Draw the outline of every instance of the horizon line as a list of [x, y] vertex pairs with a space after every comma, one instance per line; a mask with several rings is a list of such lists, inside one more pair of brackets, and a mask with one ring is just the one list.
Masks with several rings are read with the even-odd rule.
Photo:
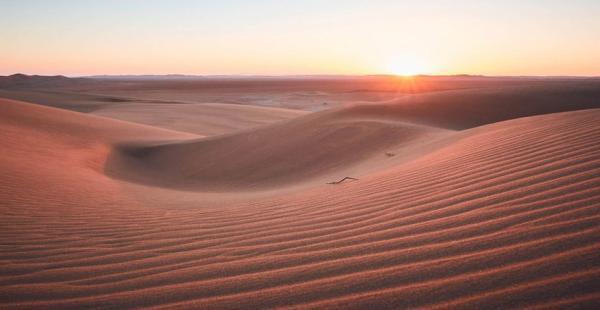
[[100, 78], [155, 77], [171, 77], [175, 78], [179, 77], [190, 78], [240, 77], [241, 78], [274, 78], [297, 77], [329, 77], [333, 78], [356, 77], [403, 77], [407, 78], [412, 77], [463, 77], [508, 78], [600, 78], [600, 74], [596, 75], [505, 75], [496, 75], [474, 74], [463, 73], [453, 74], [428, 74], [400, 75], [385, 73], [355, 74], [188, 74], [178, 73], [152, 74], [109, 74], [111, 73], [102, 74], [72, 75], [68, 74], [32, 74], [17, 72], [12, 74], [2, 75], [0, 77], [7, 77], [19, 75], [29, 76], [50, 77], [83, 78]]

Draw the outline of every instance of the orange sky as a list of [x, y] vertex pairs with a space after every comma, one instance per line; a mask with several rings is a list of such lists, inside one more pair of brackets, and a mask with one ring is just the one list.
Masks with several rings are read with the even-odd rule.
[[66, 1], [4, 0], [0, 12], [0, 75], [13, 73], [82, 75], [97, 74], [301, 74], [363, 74], [392, 73], [518, 75], [600, 75], [600, 1], [582, 0], [563, 1], [547, 0], [513, 1], [390, 1], [386, 0], [308, 1], [248, 1], [234, 0], [216, 1], [167, 0], [93, 1], [88, 0]]

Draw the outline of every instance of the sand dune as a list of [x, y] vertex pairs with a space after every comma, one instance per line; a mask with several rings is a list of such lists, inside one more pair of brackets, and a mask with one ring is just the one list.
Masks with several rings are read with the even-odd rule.
[[[112, 176], [146, 184], [189, 190], [214, 191], [249, 190], [280, 187], [307, 181], [324, 184], [327, 180], [341, 178], [350, 172], [355, 176], [361, 176], [384, 164], [393, 165], [406, 155], [396, 158], [386, 157], [386, 153], [403, 154], [418, 147], [423, 148], [423, 142], [446, 136], [453, 131], [414, 124], [375, 118], [362, 118], [335, 110], [312, 114], [292, 120], [228, 135], [181, 142], [148, 145], [136, 143], [119, 145], [107, 165], [107, 172]], [[359, 170], [357, 164], [363, 164]]]
[[162, 141], [198, 137], [194, 135], [85, 115], [78, 113], [19, 102], [4, 99], [0, 101], [0, 139], [2, 146], [0, 165], [3, 176], [0, 180], [1, 185], [0, 198], [5, 207], [31, 203], [48, 207], [47, 212], [62, 212], [60, 208], [54, 209], [50, 205], [71, 202], [75, 203], [83, 201], [105, 204], [121, 196], [118, 190], [110, 179], [104, 176], [105, 163], [114, 145], [126, 141]]
[[433, 126], [456, 130], [466, 129], [492, 123], [521, 117], [551, 113], [586, 109], [599, 108], [600, 88], [597, 82], [582, 83], [550, 84], [493, 87], [435, 92], [406, 96], [396, 100], [382, 102], [378, 104], [354, 106], [354, 110], [345, 110], [349, 113], [364, 115], [385, 116]]
[[[450, 94], [447, 108], [439, 113], [437, 95], [423, 98], [421, 104], [372, 105], [330, 110], [240, 132], [206, 138], [190, 134], [7, 100], [0, 101], [0, 166], [4, 174], [0, 179], [0, 297], [2, 308], [162, 307], [179, 308], [244, 308], [303, 307], [322, 308], [476, 307], [595, 306], [600, 300], [600, 134], [600, 108], [504, 120], [521, 116], [587, 108], [594, 101], [573, 97], [568, 109], [551, 99], [544, 105], [529, 95], [510, 100], [485, 100], [490, 93], [478, 93], [485, 107], [480, 109]], [[329, 186], [324, 181], [351, 173], [361, 174], [359, 180]], [[510, 106], [508, 115], [493, 107], [500, 102]], [[307, 186], [282, 192], [272, 189], [300, 184]], [[564, 89], [560, 96], [574, 93]]]

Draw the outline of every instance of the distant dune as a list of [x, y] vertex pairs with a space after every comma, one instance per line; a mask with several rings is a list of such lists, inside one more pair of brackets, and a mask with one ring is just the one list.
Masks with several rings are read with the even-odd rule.
[[[7, 99], [0, 99], [0, 293], [0, 308], [120, 308], [135, 307], [214, 308], [433, 308], [596, 307], [600, 299], [600, 88], [594, 82], [582, 82], [473, 87], [388, 97], [370, 103], [360, 99], [315, 113], [234, 104], [202, 102], [168, 103], [159, 98], [126, 97], [107, 92], [91, 93], [103, 98], [129, 98], [106, 105], [95, 105], [91, 115]], [[61, 104], [59, 97], [52, 97], [49, 105]], [[42, 96], [40, 92], [10, 94]], [[85, 101], [66, 106], [85, 107]]]
[[8, 76], [0, 76], [0, 88], [33, 88], [56, 87], [80, 85], [95, 83], [91, 79], [79, 78], [70, 78], [61, 75], [51, 76], [30, 75], [20, 74], [19, 73]]
[[305, 111], [246, 105], [210, 103], [159, 103], [137, 102], [132, 100], [124, 104], [116, 104], [100, 108], [92, 112], [92, 114], [117, 119], [164, 128], [193, 133], [205, 136], [211, 136], [234, 132], [262, 125], [297, 117], [306, 113]]

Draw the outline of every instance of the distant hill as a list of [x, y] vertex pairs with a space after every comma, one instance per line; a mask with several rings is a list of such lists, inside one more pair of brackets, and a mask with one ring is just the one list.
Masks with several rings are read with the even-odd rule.
[[63, 86], [82, 84], [92, 82], [90, 79], [82, 78], [71, 78], [60, 75], [53, 76], [31, 75], [18, 73], [8, 76], [0, 76], [0, 88], [39, 88]]
[[194, 79], [202, 79], [206, 77], [199, 75], [168, 74], [164, 75], [100, 75], [86, 76], [85, 78], [95, 79], [110, 80], [158, 80], [175, 79], [173, 80], [180, 79], [187, 79], [185, 80]]
[[165, 74], [163, 75], [101, 75], [85, 76], [85, 78], [100, 80], [121, 80], [144, 81], [184, 80], [245, 80], [249, 79], [264, 80], [282, 79], [286, 80], [293, 79], [351, 79], [369, 77], [359, 75], [355, 76], [349, 75], [196, 75], [174, 74]]

